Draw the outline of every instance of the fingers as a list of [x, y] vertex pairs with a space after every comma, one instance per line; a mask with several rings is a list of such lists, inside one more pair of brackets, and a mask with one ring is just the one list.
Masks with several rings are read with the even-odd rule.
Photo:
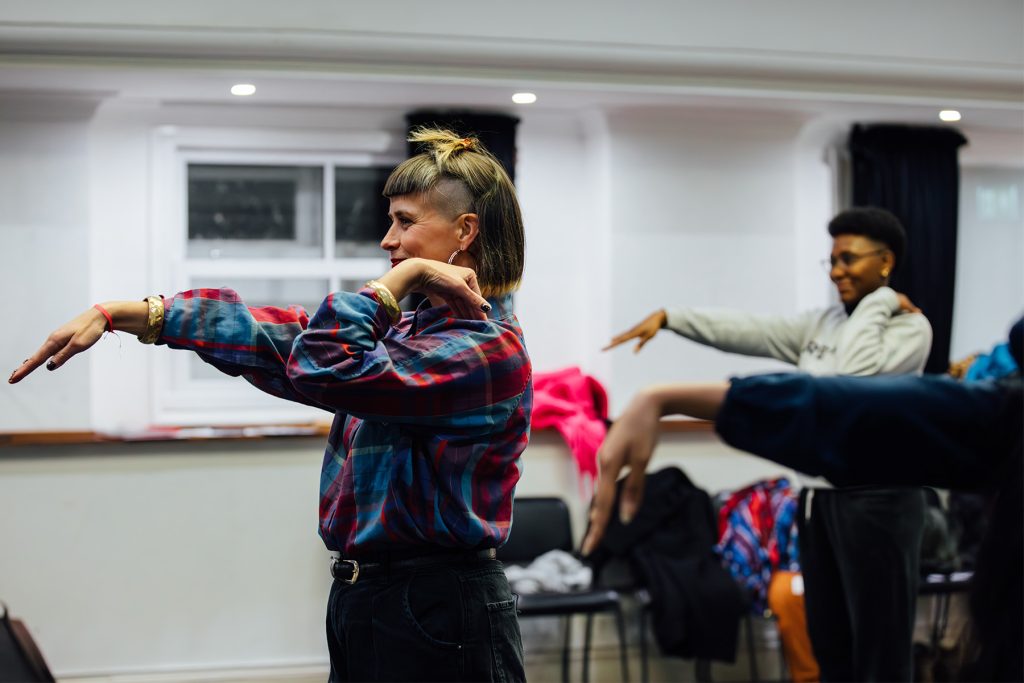
[[591, 553], [597, 546], [606, 531], [615, 502], [617, 480], [625, 462], [625, 452], [618, 442], [619, 430], [613, 425], [599, 449], [597, 456], [599, 467], [598, 484], [592, 502], [589, 515], [589, 528], [581, 549], [584, 555]]
[[61, 349], [67, 343], [67, 338], [60, 335], [58, 331], [51, 334], [40, 348], [32, 355], [23, 362], [10, 376], [8, 381], [13, 385], [45, 363], [47, 363], [49, 369], [54, 369], [60, 366], [49, 367], [48, 360]]
[[72, 357], [92, 346], [102, 335], [106, 327], [106, 319], [98, 312], [90, 309], [62, 327], [54, 331], [34, 354], [24, 361], [10, 376], [8, 381], [13, 385], [45, 363], [48, 370], [55, 370], [61, 367]]
[[625, 332], [620, 334], [612, 339], [610, 343], [601, 350], [606, 351], [633, 339], [640, 339], [634, 349], [634, 353], [638, 352], [656, 335], [663, 325], [664, 315], [663, 311], [656, 311], [642, 321]]
[[635, 327], [613, 338], [610, 343], [603, 348], [602, 351], [607, 351], [628, 341], [640, 335], [640, 331]]
[[645, 330], [640, 336], [639, 340], [637, 344], [634, 349], [634, 353], [639, 353], [642, 348], [655, 336], [655, 332], [652, 332]]
[[588, 530], [581, 549], [582, 555], [590, 555], [603, 537], [612, 513], [615, 499], [617, 472], [613, 472], [602, 469], [598, 482], [598, 486], [590, 509]]
[[52, 371], [61, 367], [73, 357], [92, 346], [92, 342], [88, 342], [84, 336], [79, 333], [72, 337], [70, 341], [62, 348], [53, 355], [46, 364], [46, 369]]
[[468, 269], [462, 269], [469, 272], [463, 278], [446, 284], [445, 291], [440, 293], [448, 304], [455, 316], [462, 319], [479, 320], [487, 320], [487, 314], [490, 310], [490, 305], [482, 295], [474, 272]]
[[642, 501], [646, 476], [646, 471], [644, 467], [632, 466], [630, 471], [623, 483], [619, 510], [620, 520], [624, 524], [629, 524], [636, 515]]

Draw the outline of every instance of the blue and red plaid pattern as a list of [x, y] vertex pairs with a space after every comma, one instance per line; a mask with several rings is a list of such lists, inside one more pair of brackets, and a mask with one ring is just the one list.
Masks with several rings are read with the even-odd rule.
[[267, 393], [324, 409], [335, 414], [322, 467], [320, 494], [320, 534], [328, 548], [352, 557], [431, 546], [473, 549], [498, 547], [508, 539], [513, 493], [520, 476], [519, 458], [528, 443], [532, 397], [531, 365], [509, 296], [491, 300], [490, 320], [478, 321], [451, 318], [449, 308], [423, 306], [393, 326], [371, 290], [329, 294], [311, 319], [302, 308], [248, 307], [232, 289], [196, 289], [165, 299], [165, 321], [160, 341], [173, 348], [189, 349], [226, 374], [240, 376]]

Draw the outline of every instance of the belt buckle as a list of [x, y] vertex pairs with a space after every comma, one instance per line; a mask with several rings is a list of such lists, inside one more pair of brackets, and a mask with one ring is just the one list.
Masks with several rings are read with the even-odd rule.
[[335, 561], [335, 565], [341, 564], [343, 563], [351, 565], [352, 570], [352, 574], [350, 578], [338, 578], [343, 582], [349, 585], [355, 584], [359, 577], [360, 569], [359, 563], [354, 560], [337, 558]]

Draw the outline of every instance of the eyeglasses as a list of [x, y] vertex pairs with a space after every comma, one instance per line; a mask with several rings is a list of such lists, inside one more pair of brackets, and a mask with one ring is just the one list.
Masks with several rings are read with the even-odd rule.
[[882, 248], [863, 253], [858, 254], [850, 252], [842, 252], [837, 256], [831, 256], [827, 259], [824, 259], [820, 262], [823, 268], [828, 272], [835, 268], [837, 264], [841, 264], [844, 269], [848, 269], [858, 261], [864, 258], [884, 253], [889, 249]]

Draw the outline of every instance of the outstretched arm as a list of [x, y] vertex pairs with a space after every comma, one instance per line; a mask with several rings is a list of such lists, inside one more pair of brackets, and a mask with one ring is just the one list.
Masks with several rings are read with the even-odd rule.
[[670, 385], [649, 388], [640, 392], [611, 427], [598, 453], [600, 476], [590, 513], [589, 531], [582, 547], [583, 554], [588, 554], [594, 549], [606, 530], [613, 508], [616, 492], [616, 482], [623, 469], [629, 467], [629, 473], [623, 486], [619, 514], [623, 521], [629, 523], [642, 501], [646, 470], [657, 441], [658, 422], [662, 416], [673, 414], [686, 415], [702, 419], [714, 419], [720, 408], [729, 385], [722, 383]]
[[631, 469], [623, 488], [619, 513], [625, 522], [632, 518], [642, 498], [644, 475], [656, 442], [658, 418], [675, 413], [715, 420], [717, 433], [731, 446], [812, 475], [824, 475], [838, 485], [931, 485], [947, 488], [973, 488], [988, 485], [999, 475], [1014, 447], [1019, 448], [1022, 431], [1022, 391], [1020, 379], [1003, 382], [957, 382], [943, 377], [814, 377], [802, 374], [772, 374], [735, 379], [728, 385], [674, 385], [642, 391], [613, 426], [599, 452], [600, 480], [590, 515], [590, 530], [582, 548], [585, 554], [594, 549], [604, 533], [614, 505], [616, 480], [624, 467]]

